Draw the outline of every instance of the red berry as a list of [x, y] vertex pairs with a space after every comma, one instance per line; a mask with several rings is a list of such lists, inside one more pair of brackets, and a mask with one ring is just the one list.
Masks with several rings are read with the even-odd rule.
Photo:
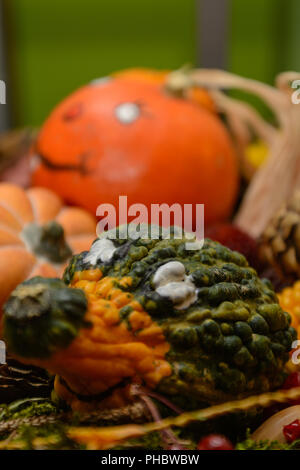
[[298, 419], [296, 419], [296, 420], [289, 424], [283, 427], [283, 433], [285, 438], [288, 443], [291, 443], [296, 440], [300, 438], [300, 420]]
[[234, 448], [231, 442], [225, 437], [221, 435], [213, 434], [211, 434], [201, 439], [197, 447], [198, 450], [234, 450]]

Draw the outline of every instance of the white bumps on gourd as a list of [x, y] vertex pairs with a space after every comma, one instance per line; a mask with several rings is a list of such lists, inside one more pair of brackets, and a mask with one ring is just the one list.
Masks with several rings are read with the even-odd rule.
[[155, 274], [154, 274], [152, 282], [156, 292], [163, 297], [165, 297], [171, 300], [177, 309], [183, 309], [187, 308], [197, 300], [197, 291], [196, 287], [193, 283], [190, 276], [186, 276], [185, 267], [181, 262], [175, 261], [171, 261], [159, 267]]
[[99, 239], [93, 244], [88, 254], [85, 256], [84, 261], [93, 265], [97, 263], [99, 260], [104, 263], [107, 262], [111, 261], [112, 258], [114, 253], [117, 249], [112, 241], [108, 239]]

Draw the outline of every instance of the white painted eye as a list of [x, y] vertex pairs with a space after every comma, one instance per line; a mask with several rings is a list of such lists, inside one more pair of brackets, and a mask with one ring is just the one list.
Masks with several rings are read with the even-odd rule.
[[141, 114], [139, 105], [135, 103], [126, 102], [128, 103], [123, 103], [119, 105], [115, 108], [115, 115], [118, 120], [123, 124], [129, 124], [137, 120]]
[[105, 76], [106, 77], [102, 77], [92, 80], [90, 83], [91, 86], [98, 86], [108, 83], [110, 80], [111, 82], [111, 77]]

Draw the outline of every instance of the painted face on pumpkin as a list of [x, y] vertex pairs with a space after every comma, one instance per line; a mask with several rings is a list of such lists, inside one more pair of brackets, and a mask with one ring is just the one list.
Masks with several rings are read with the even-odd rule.
[[[42, 152], [39, 152], [39, 147], [37, 147], [37, 152], [32, 157], [32, 161], [31, 166], [33, 170], [37, 169], [40, 165], [43, 165], [51, 171], [56, 171], [77, 172], [82, 176], [89, 173], [90, 171], [88, 163], [89, 156], [91, 152], [84, 153], [77, 155], [77, 163], [72, 164], [64, 163], [62, 159], [60, 163], [54, 163], [50, 157]], [[142, 116], [149, 116], [149, 113], [143, 112], [142, 105], [138, 102], [132, 102], [128, 101], [119, 103], [110, 110], [117, 122], [126, 126], [134, 123]], [[85, 107], [83, 102], [78, 101], [69, 106], [62, 114], [62, 119], [66, 124], [67, 127], [71, 123], [84, 118]], [[108, 77], [102, 77], [91, 82], [89, 86], [98, 88], [107, 84], [113, 80]]]

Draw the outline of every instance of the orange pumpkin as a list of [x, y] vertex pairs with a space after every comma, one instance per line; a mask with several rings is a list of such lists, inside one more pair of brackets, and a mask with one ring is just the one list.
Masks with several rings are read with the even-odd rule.
[[38, 275], [56, 277], [61, 275], [67, 261], [73, 253], [89, 249], [92, 242], [95, 238], [95, 219], [85, 210], [75, 207], [65, 207], [59, 197], [52, 192], [44, 188], [33, 188], [26, 191], [15, 185], [8, 183], [0, 183], [0, 190], [0, 307], [7, 298], [13, 289], [21, 282], [28, 278]]
[[95, 213], [97, 206], [102, 203], [111, 203], [117, 208], [119, 195], [128, 195], [128, 204], [143, 203], [149, 208], [154, 203], [205, 204], [206, 222], [225, 220], [231, 213], [236, 199], [238, 184], [238, 167], [235, 152], [228, 132], [217, 115], [191, 100], [172, 96], [161, 84], [149, 79], [139, 80], [129, 78], [115, 77], [95, 81], [72, 94], [54, 110], [40, 131], [35, 147], [33, 183], [53, 189], [67, 201], [84, 207]]

